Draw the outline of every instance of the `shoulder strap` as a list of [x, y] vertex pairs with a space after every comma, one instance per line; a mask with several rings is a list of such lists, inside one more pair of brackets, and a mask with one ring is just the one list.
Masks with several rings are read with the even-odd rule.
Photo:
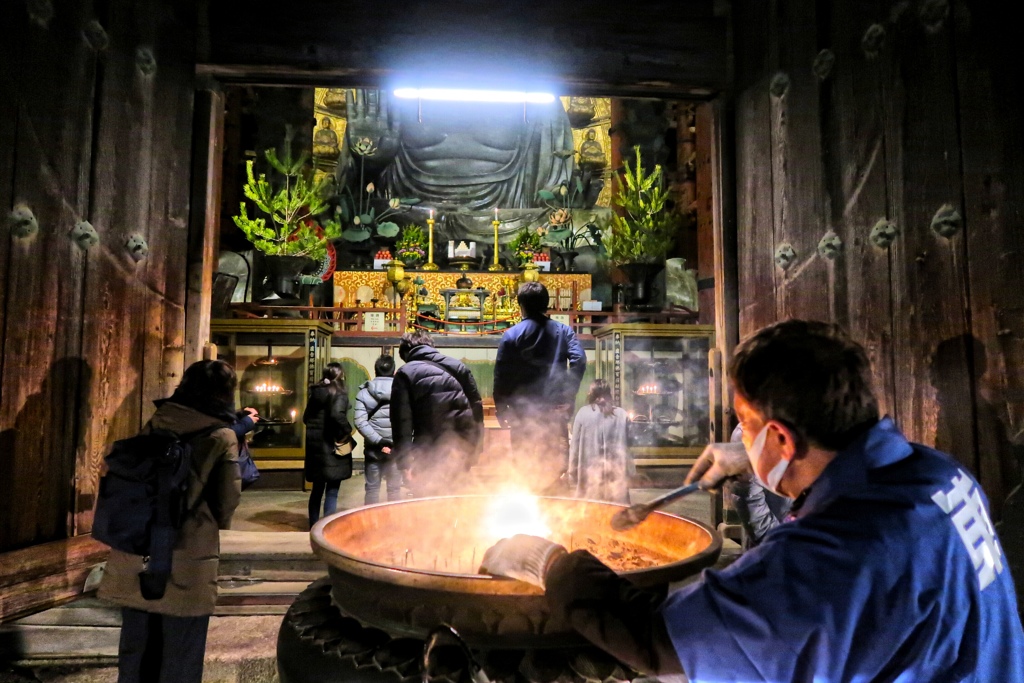
[[368, 412], [367, 417], [367, 421], [371, 420], [373, 417], [381, 408], [390, 403], [390, 401], [386, 401], [378, 399], [377, 405], [372, 410]]

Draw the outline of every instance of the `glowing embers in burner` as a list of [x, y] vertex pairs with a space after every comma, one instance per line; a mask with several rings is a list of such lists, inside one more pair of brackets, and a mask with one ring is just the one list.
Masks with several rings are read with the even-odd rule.
[[497, 539], [505, 538], [520, 534], [548, 537], [552, 533], [542, 516], [537, 497], [524, 492], [500, 494], [491, 501], [486, 511], [483, 524], [488, 534]]

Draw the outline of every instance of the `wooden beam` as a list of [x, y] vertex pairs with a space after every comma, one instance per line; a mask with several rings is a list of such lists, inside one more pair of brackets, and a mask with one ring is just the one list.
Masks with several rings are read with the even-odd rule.
[[899, 427], [910, 440], [936, 447], [954, 456], [972, 471], [977, 471], [973, 390], [968, 343], [970, 325], [968, 305], [965, 231], [946, 237], [932, 230], [932, 221], [937, 211], [947, 203], [963, 215], [961, 157], [956, 102], [956, 76], [952, 35], [948, 26], [933, 34], [927, 33], [914, 12], [903, 12], [895, 25], [886, 27], [886, 37], [878, 58], [881, 62], [889, 214], [895, 218], [902, 232], [892, 246], [893, 350], [896, 376], [894, 410]]
[[87, 535], [0, 554], [0, 623], [24, 616], [45, 607], [51, 607], [71, 600], [83, 594], [85, 580], [94, 567], [105, 561], [109, 550], [107, 546]]
[[890, 253], [888, 248], [877, 246], [870, 239], [872, 229], [881, 220], [888, 218], [881, 72], [878, 59], [865, 59], [861, 42], [862, 35], [849, 27], [869, 27], [883, 10], [880, 3], [836, 3], [831, 4], [831, 31], [819, 37], [819, 42], [827, 42], [835, 57], [834, 68], [822, 79], [824, 178], [831, 202], [830, 223], [844, 243], [833, 274], [834, 321], [846, 328], [854, 339], [864, 346], [872, 366], [874, 389], [882, 414], [892, 413], [895, 393], [892, 342], [892, 293], [890, 287]]
[[[192, 33], [182, 17], [166, 10], [166, 0], [122, 1], [109, 5], [106, 20], [110, 44], [103, 61], [98, 100], [92, 176], [101, 180], [92, 193], [91, 220], [103, 239], [88, 252], [81, 355], [94, 373], [92, 385], [84, 387], [79, 401], [85, 432], [77, 463], [76, 534], [89, 532], [102, 460], [114, 440], [134, 435], [155, 409], [151, 400], [167, 395], [180, 379], [184, 355], [184, 309], [194, 68]], [[149, 253], [137, 261], [125, 246], [134, 235], [140, 235], [148, 242]], [[156, 69], [148, 74], [141, 73], [136, 55], [139, 49], [150, 49]]]
[[[695, 136], [693, 140], [695, 147], [696, 253], [696, 277], [698, 286], [699, 324], [714, 324], [716, 316], [715, 247], [714, 233], [715, 229], [714, 188], [716, 181], [713, 175], [712, 157], [714, 153], [712, 136], [715, 124], [713, 120], [714, 113], [709, 103], [702, 103], [695, 107]], [[677, 136], [682, 136], [683, 132], [678, 132]]]
[[[721, 440], [728, 440], [733, 421], [732, 414], [731, 387], [727, 375], [727, 370], [739, 338], [738, 286], [737, 271], [737, 235], [733, 161], [734, 154], [730, 123], [734, 117], [725, 99], [720, 98], [697, 107], [697, 124], [699, 140], [702, 128], [706, 131], [707, 157], [708, 166], [705, 172], [710, 180], [710, 194], [706, 207], [702, 202], [700, 208], [711, 215], [710, 235], [713, 258], [711, 268], [714, 285], [711, 300], [717, 347], [721, 355], [721, 389], [722, 412], [719, 422], [721, 426], [719, 436]], [[702, 311], [707, 296], [701, 299]], [[703, 143], [697, 142], [699, 151]], [[698, 159], [704, 156], [698, 151]]]
[[[82, 306], [85, 254], [68, 236], [74, 225], [87, 217], [91, 185], [92, 137], [97, 55], [82, 38], [82, 27], [92, 16], [87, 6], [75, 4], [55, 14], [45, 27], [31, 20], [23, 7], [9, 27], [9, 51], [2, 63], [4, 97], [17, 107], [18, 124], [13, 176], [5, 176], [4, 196], [31, 209], [38, 223], [38, 232], [32, 237], [13, 238], [5, 229], [6, 273], [0, 284], [5, 299], [4, 327], [0, 329], [3, 358], [0, 387], [0, 551], [64, 538], [68, 535], [76, 450], [80, 447], [78, 399], [80, 385], [89, 382], [90, 369], [81, 357]], [[55, 97], [51, 84], [60, 83], [61, 96]]]
[[213, 278], [217, 265], [220, 223], [225, 101], [223, 92], [204, 90], [196, 92], [192, 175], [193, 183], [188, 249], [188, 286], [186, 294], [185, 366], [203, 359], [203, 350], [210, 338], [210, 321]]
[[[1014, 56], [1018, 40], [1013, 24], [1005, 21], [996, 7], [969, 0], [960, 0], [949, 17], [954, 32], [963, 177], [964, 217], [971, 318], [970, 356], [975, 384], [974, 397], [977, 423], [978, 477], [989, 498], [994, 520], [1000, 520], [1005, 498], [1022, 482], [1017, 458], [1024, 429], [1024, 289], [1019, 285], [1024, 268], [1024, 168], [1018, 160], [1024, 155], [1024, 110], [1019, 92], [1024, 70]], [[1017, 489], [1018, 511], [1024, 506], [1024, 489]], [[1024, 542], [1015, 549], [1016, 558], [1024, 558]], [[1021, 569], [1014, 567], [1019, 587], [1024, 585]], [[1024, 539], [1024, 528], [1017, 529], [1018, 538]]]
[[769, 97], [771, 116], [772, 179], [775, 246], [790, 244], [796, 254], [795, 261], [787, 268], [777, 270], [777, 319], [799, 318], [826, 321], [831, 320], [834, 307], [832, 280], [834, 262], [818, 254], [818, 243], [829, 228], [823, 182], [822, 147], [817, 78], [810, 67], [818, 50], [816, 24], [818, 4], [815, 0], [778, 0], [772, 2], [774, 27], [772, 34], [777, 40], [778, 61], [769, 83]]
[[420, 79], [465, 83], [570, 84], [582, 95], [588, 86], [609, 92], [609, 87], [653, 91], [668, 89], [706, 96], [726, 86], [725, 20], [714, 15], [714, 3], [709, 0], [662, 2], [624, 12], [620, 2], [609, 0], [588, 3], [577, 11], [567, 11], [568, 5], [537, 0], [489, 5], [484, 13], [474, 0], [451, 0], [443, 5], [421, 1], [383, 0], [369, 4], [328, 0], [309, 0], [289, 9], [286, 22], [268, 21], [260, 12], [240, 12], [229, 3], [210, 3], [204, 19], [209, 32], [208, 53], [200, 57], [199, 72], [228, 81], [307, 85], [374, 85], [399, 76], [412, 83]]
[[[18, 106], [17, 99], [10, 95], [16, 91], [12, 73], [7, 69], [0, 69], [0, 92], [10, 93], [0, 99], [0, 209], [4, 218], [13, 207], [18, 120]], [[3, 376], [4, 355], [3, 350], [3, 332], [5, 328], [5, 313], [7, 305], [7, 274], [9, 265], [10, 247], [13, 240], [6, 232], [0, 236], [0, 282], [4, 285], [0, 297], [0, 377]], [[11, 50], [19, 49], [15, 39], [0, 42], [0, 60], [5, 64], [11, 64], [14, 58]], [[0, 10], [0, 25], [14, 25], [14, 3], [4, 3]], [[4, 389], [0, 383], [0, 405], [2, 405]]]
[[770, 138], [769, 83], [771, 79], [767, 30], [769, 15], [769, 3], [758, 0], [738, 0], [734, 8], [736, 23], [736, 64], [737, 84], [736, 107], [737, 170], [736, 199], [737, 204], [739, 337], [743, 338], [776, 320], [776, 270], [773, 260], [775, 239], [774, 235], [771, 166], [772, 152]]

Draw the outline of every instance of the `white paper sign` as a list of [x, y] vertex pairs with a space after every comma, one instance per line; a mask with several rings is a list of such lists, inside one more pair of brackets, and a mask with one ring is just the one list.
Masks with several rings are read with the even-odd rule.
[[372, 332], [380, 332], [385, 331], [385, 312], [364, 312], [363, 317], [363, 331]]
[[570, 325], [570, 315], [566, 314], [558, 313], [554, 313], [549, 315], [551, 319], [562, 323], [566, 325]]

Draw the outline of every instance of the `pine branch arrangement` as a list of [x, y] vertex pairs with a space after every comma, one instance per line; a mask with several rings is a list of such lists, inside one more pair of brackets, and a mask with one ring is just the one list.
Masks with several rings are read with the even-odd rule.
[[679, 217], [665, 208], [669, 195], [664, 186], [661, 166], [657, 164], [650, 174], [645, 173], [641, 161], [640, 146], [635, 146], [635, 166], [631, 168], [629, 162], [625, 162], [625, 168], [619, 188], [612, 201], [617, 206], [623, 209], [624, 215], [613, 215], [610, 231], [604, 236], [603, 243], [613, 264], [656, 262], [664, 259], [672, 244], [679, 225]]
[[274, 186], [263, 173], [255, 176], [252, 159], [246, 163], [247, 181], [243, 187], [244, 194], [256, 207], [270, 218], [249, 217], [246, 204], [242, 201], [239, 214], [232, 218], [256, 248], [268, 255], [306, 256], [315, 260], [322, 259], [326, 253], [327, 241], [340, 236], [341, 222], [335, 218], [321, 219], [316, 218], [327, 209], [331, 193], [331, 182], [327, 176], [315, 180], [312, 168], [307, 166], [308, 154], [304, 153], [297, 158], [292, 157], [290, 139], [285, 139], [284, 158], [279, 158], [275, 149], [265, 149], [265, 156], [272, 169], [283, 177], [283, 185]]

